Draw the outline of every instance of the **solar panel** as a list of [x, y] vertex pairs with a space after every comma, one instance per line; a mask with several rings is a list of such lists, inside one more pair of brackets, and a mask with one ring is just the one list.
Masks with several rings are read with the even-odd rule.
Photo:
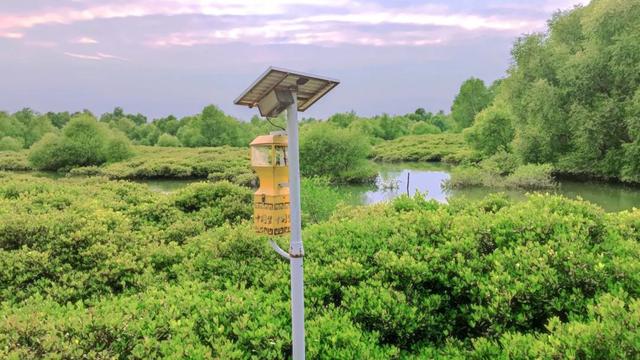
[[338, 80], [300, 72], [293, 71], [281, 68], [269, 67], [254, 83], [237, 98], [234, 100], [234, 104], [247, 106], [251, 108], [257, 105], [274, 90], [297, 90], [298, 110], [302, 112], [307, 109], [332, 89], [339, 84]]

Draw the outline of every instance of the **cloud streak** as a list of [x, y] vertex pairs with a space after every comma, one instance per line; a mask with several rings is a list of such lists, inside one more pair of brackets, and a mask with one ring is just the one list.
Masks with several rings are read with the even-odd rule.
[[62, 53], [67, 56], [79, 59], [88, 60], [96, 60], [98, 61], [103, 59], [103, 58], [97, 55], [90, 55], [67, 52]]
[[84, 54], [69, 52], [64, 52], [63, 54], [70, 57], [85, 60], [101, 61], [102, 60], [108, 59], [124, 61], [128, 61], [128, 59], [126, 58], [114, 55], [98, 52], [94, 54]]

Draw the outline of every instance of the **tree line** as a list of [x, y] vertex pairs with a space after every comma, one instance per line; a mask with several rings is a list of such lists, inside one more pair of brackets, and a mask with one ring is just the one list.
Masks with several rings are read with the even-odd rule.
[[[269, 132], [285, 126], [285, 118], [281, 117], [272, 120], [275, 126], [256, 116], [247, 122], [238, 119], [226, 114], [214, 104], [204, 107], [201, 113], [180, 118], [170, 115], [166, 117], [150, 120], [142, 114], [129, 114], [119, 107], [98, 117], [87, 110], [80, 112], [49, 112], [41, 114], [27, 108], [14, 113], [0, 112], [0, 151], [29, 148], [48, 133], [60, 133], [72, 119], [81, 118], [91, 119], [106, 126], [109, 130], [123, 133], [134, 145], [199, 147], [228, 145], [233, 146], [246, 146], [255, 136]], [[373, 143], [383, 140], [390, 140], [406, 135], [433, 134], [457, 130], [457, 125], [450, 116], [442, 111], [433, 113], [420, 108], [413, 113], [395, 116], [386, 114], [370, 117], [359, 116], [354, 112], [338, 113], [328, 117], [327, 122], [339, 128], [349, 128], [367, 135]], [[322, 121], [313, 117], [302, 120], [302, 126]]]
[[[285, 118], [281, 116], [267, 122], [256, 116], [247, 122], [241, 121], [225, 113], [215, 105], [209, 105], [198, 114], [181, 118], [170, 116], [150, 121], [143, 114], [129, 114], [119, 107], [98, 117], [86, 110], [74, 113], [64, 112], [39, 114], [27, 108], [12, 114], [0, 111], [0, 151], [16, 151], [29, 148], [29, 162], [34, 168], [44, 170], [63, 170], [120, 161], [128, 158], [135, 153], [134, 145], [169, 147], [210, 147], [225, 146], [246, 147], [255, 136], [285, 127]], [[329, 173], [310, 170], [310, 174], [328, 176], [341, 181], [367, 181], [376, 174], [365, 162], [372, 144], [412, 134], [436, 134], [457, 129], [451, 116], [441, 111], [434, 114], [421, 108], [412, 113], [400, 116], [383, 115], [371, 117], [362, 117], [353, 112], [335, 114], [324, 121], [307, 117], [301, 123], [301, 155], [314, 160], [313, 169], [333, 169]]]

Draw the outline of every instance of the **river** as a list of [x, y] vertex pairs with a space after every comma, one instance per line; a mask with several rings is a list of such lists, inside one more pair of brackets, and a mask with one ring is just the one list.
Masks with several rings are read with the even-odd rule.
[[[429, 198], [445, 203], [455, 198], [480, 199], [491, 193], [504, 193], [512, 199], [517, 201], [525, 199], [527, 191], [483, 188], [473, 188], [450, 190], [445, 190], [442, 185], [449, 177], [450, 165], [439, 163], [396, 163], [392, 164], [377, 164], [379, 175], [375, 185], [351, 185], [339, 186], [338, 190], [345, 196], [347, 202], [354, 205], [371, 204], [390, 200], [407, 192], [407, 179], [409, 175], [408, 193], [412, 195], [419, 192]], [[640, 189], [619, 184], [611, 184], [595, 182], [568, 181], [562, 181], [557, 189], [545, 191], [551, 193], [560, 194], [570, 198], [581, 198], [600, 206], [605, 210], [611, 212], [640, 207]], [[141, 182], [146, 183], [152, 190], [164, 192], [171, 192], [185, 186], [195, 180], [146, 180]]]

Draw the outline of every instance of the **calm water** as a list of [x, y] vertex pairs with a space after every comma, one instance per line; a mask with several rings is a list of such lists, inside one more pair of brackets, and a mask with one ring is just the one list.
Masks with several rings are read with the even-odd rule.
[[[344, 194], [348, 202], [355, 205], [362, 204], [371, 204], [390, 200], [407, 192], [407, 175], [409, 175], [408, 193], [413, 196], [417, 191], [429, 198], [445, 203], [455, 198], [480, 199], [491, 193], [501, 192], [506, 194], [514, 200], [524, 200], [526, 191], [482, 188], [473, 188], [449, 191], [443, 189], [442, 183], [449, 178], [450, 165], [438, 163], [399, 163], [397, 164], [379, 164], [379, 176], [375, 185], [363, 186], [342, 186], [338, 189]], [[559, 188], [546, 192], [561, 194], [570, 198], [580, 197], [593, 203], [597, 204], [607, 211], [619, 211], [635, 207], [640, 208], [640, 189], [617, 184], [608, 184], [588, 182], [562, 181]], [[152, 190], [162, 192], [172, 192], [197, 180], [150, 180], [141, 182], [148, 184]]]
[[[438, 163], [401, 163], [397, 164], [382, 164], [379, 168], [379, 176], [375, 186], [351, 186], [341, 188], [348, 196], [350, 204], [371, 204], [392, 199], [407, 192], [407, 182], [409, 174], [408, 194], [413, 195], [418, 191], [430, 199], [434, 199], [440, 202], [447, 202], [453, 198], [481, 199], [490, 193], [502, 192], [515, 200], [525, 200], [527, 191], [521, 190], [505, 190], [486, 188], [473, 188], [450, 190], [445, 190], [442, 185], [449, 177], [450, 165]], [[640, 208], [640, 188], [636, 188], [618, 184], [606, 184], [594, 182], [561, 181], [558, 189], [550, 190], [544, 192], [560, 194], [570, 198], [581, 198], [597, 204], [607, 211], [619, 211], [635, 207]], [[384, 186], [390, 184], [396, 184], [398, 187], [390, 188]]]

